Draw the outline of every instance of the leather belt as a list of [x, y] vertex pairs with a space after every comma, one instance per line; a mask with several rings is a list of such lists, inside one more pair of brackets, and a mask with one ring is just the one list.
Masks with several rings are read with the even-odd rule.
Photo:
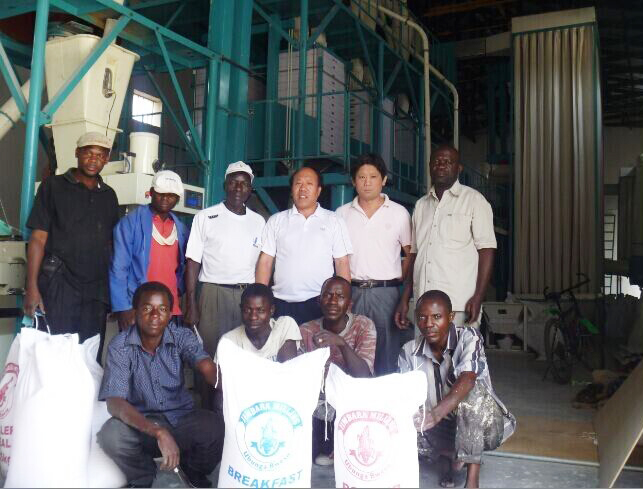
[[238, 284], [215, 284], [215, 285], [226, 288], [244, 290], [251, 284], [245, 283], [240, 283]]
[[351, 280], [351, 285], [360, 288], [365, 288], [388, 287], [396, 287], [401, 285], [402, 281], [399, 279], [394, 279], [390, 280]]

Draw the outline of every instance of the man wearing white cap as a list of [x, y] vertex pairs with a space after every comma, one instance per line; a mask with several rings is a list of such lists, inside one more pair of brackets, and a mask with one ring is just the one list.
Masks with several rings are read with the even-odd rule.
[[[265, 222], [263, 217], [246, 207], [245, 203], [251, 195], [253, 175], [251, 167], [239, 160], [226, 168], [224, 185], [225, 201], [196, 213], [194, 218], [186, 252], [187, 262], [185, 279], [186, 283], [186, 312], [184, 320], [188, 325], [196, 325], [203, 340], [205, 351], [214, 356], [220, 336], [241, 324], [241, 295], [246, 286], [255, 282], [255, 267], [261, 248], [261, 237]], [[208, 385], [202, 392], [203, 407], [212, 407], [211, 389]], [[197, 300], [197, 281], [201, 283], [200, 293]]]
[[108, 273], [112, 246], [112, 230], [118, 219], [118, 202], [114, 190], [104, 183], [99, 175], [109, 158], [112, 143], [103, 133], [89, 132], [78, 138], [76, 152], [77, 168], [71, 168], [66, 173], [47, 178], [40, 186], [27, 225], [32, 231], [28, 248], [27, 279], [24, 307], [25, 315], [32, 316], [37, 308], [45, 312], [52, 333], [78, 333], [81, 341], [100, 333], [104, 338], [105, 322], [110, 303]]
[[141, 206], [121, 219], [114, 229], [114, 254], [110, 271], [110, 292], [113, 311], [117, 313], [119, 328], [122, 331], [135, 323], [135, 316], [132, 301], [135, 290], [142, 284], [149, 281], [161, 282], [169, 288], [173, 296], [173, 316], [182, 316], [179, 299], [184, 290], [183, 279], [185, 260], [185, 251], [189, 232], [187, 228], [172, 211], [184, 194], [183, 186], [180, 176], [168, 169], [155, 173], [150, 190], [151, 203], [145, 206]]

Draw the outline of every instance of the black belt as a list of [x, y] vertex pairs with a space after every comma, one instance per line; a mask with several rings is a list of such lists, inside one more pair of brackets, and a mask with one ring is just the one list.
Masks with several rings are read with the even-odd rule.
[[365, 288], [388, 287], [399, 287], [403, 282], [399, 279], [393, 279], [391, 280], [351, 280], [351, 285], [360, 288]]
[[244, 290], [251, 284], [245, 283], [240, 283], [238, 284], [213, 284], [215, 285], [226, 288]]

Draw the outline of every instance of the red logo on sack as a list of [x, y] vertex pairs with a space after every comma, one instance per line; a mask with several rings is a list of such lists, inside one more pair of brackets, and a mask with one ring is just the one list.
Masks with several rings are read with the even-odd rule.
[[11, 410], [13, 401], [13, 391], [17, 382], [19, 371], [19, 365], [12, 363], [8, 363], [5, 367], [2, 378], [0, 381], [0, 419], [4, 419]]
[[393, 439], [398, 432], [395, 420], [390, 414], [378, 411], [357, 410], [345, 413], [338, 422], [339, 433], [337, 433], [341, 459], [347, 470], [354, 476], [364, 481], [373, 481], [378, 479], [390, 466], [395, 444]]

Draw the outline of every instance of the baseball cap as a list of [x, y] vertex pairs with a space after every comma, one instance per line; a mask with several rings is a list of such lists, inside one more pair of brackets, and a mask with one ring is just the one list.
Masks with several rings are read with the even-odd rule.
[[227, 178], [228, 174], [239, 172], [243, 172], [249, 175], [252, 183], [254, 176], [251, 167], [242, 161], [238, 161], [233, 163], [229, 164], [226, 170], [224, 178]]
[[152, 181], [152, 188], [158, 193], [169, 193], [177, 195], [181, 198], [184, 194], [184, 188], [180, 176], [174, 172], [169, 170], [162, 170], [155, 174]]
[[111, 150], [112, 144], [110, 140], [103, 134], [99, 132], [88, 132], [79, 137], [77, 141], [77, 148], [88, 146], [97, 146], [105, 148]]

